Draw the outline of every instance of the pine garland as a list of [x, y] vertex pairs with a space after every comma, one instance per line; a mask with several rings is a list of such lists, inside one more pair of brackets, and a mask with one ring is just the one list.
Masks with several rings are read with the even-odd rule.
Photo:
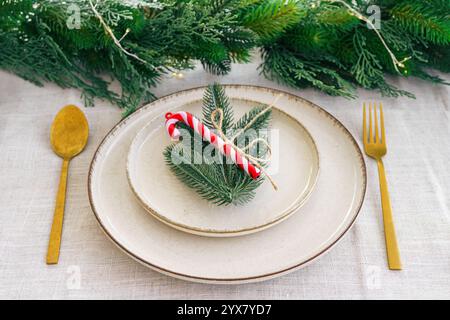
[[[163, 74], [193, 68], [195, 60], [200, 60], [207, 71], [217, 74], [227, 74], [233, 62], [249, 62], [253, 50], [260, 48], [263, 60], [260, 70], [265, 76], [295, 88], [314, 87], [332, 95], [355, 97], [355, 87], [375, 89], [388, 96], [414, 95], [398, 89], [386, 81], [386, 74], [404, 77], [414, 76], [436, 83], [446, 83], [444, 80], [429, 73], [429, 69], [450, 72], [450, 1], [445, 0], [238, 0], [68, 0], [0, 0], [0, 67], [38, 85], [51, 81], [62, 87], [81, 89], [86, 105], [92, 105], [95, 98], [105, 99], [125, 109], [125, 113], [130, 113], [141, 104], [154, 99], [151, 89], [157, 85]], [[381, 28], [379, 32], [386, 45], [380, 39], [355, 12], [367, 17], [371, 5], [379, 6], [381, 14]], [[120, 92], [111, 90], [110, 81], [115, 79], [121, 86]], [[398, 67], [389, 51], [401, 62]]]
[[[385, 96], [403, 96], [414, 97], [413, 94], [396, 88], [385, 80], [385, 74], [404, 76], [416, 76], [437, 83], [446, 83], [443, 79], [428, 74], [424, 69], [429, 67], [447, 72], [450, 56], [448, 55], [450, 18], [448, 14], [450, 2], [438, 0], [398, 0], [394, 1], [357, 1], [356, 10], [363, 13], [374, 3], [380, 7], [382, 17], [380, 33], [396, 57], [401, 60], [410, 58], [398, 73], [388, 52], [373, 30], [368, 29], [366, 24], [358, 19], [337, 1], [322, 1], [320, 5], [310, 9], [306, 18], [293, 28], [289, 30], [274, 43], [264, 46], [264, 61], [262, 69], [267, 76], [288, 85], [299, 88], [309, 86], [313, 86], [332, 95], [337, 95], [349, 97], [354, 96], [353, 86], [361, 86], [367, 89], [377, 89]], [[441, 61], [435, 58], [436, 53], [442, 56]], [[416, 13], [420, 19], [413, 18]]]

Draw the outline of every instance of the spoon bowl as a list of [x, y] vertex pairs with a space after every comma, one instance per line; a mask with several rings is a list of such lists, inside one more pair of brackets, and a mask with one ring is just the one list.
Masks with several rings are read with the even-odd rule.
[[55, 153], [64, 159], [71, 159], [82, 151], [87, 143], [88, 135], [88, 123], [86, 118], [82, 111], [77, 107], [73, 105], [68, 105], [59, 111], [52, 124], [50, 134], [50, 139], [51, 145]]

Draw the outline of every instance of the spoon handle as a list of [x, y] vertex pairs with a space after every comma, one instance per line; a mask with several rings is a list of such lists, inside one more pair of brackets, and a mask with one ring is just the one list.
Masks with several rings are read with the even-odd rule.
[[52, 226], [49, 241], [46, 262], [48, 264], [57, 264], [58, 262], [60, 249], [63, 221], [65, 205], [66, 189], [68, 172], [69, 163], [69, 159], [64, 159], [63, 162], [61, 171], [59, 187], [57, 195], [55, 208]]

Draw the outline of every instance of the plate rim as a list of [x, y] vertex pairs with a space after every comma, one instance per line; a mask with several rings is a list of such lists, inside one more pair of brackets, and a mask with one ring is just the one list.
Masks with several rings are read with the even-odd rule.
[[[309, 140], [312, 147], [315, 158], [314, 165], [318, 168], [311, 177], [313, 178], [307, 189], [297, 197], [295, 201], [282, 211], [281, 215], [279, 215], [274, 219], [261, 225], [235, 230], [205, 229], [194, 227], [171, 220], [162, 214], [158, 212], [148, 204], [144, 200], [133, 184], [130, 169], [130, 155], [134, 147], [139, 149], [139, 146], [135, 145], [138, 136], [142, 135], [142, 132], [149, 127], [152, 122], [156, 120], [155, 118], [141, 128], [133, 139], [128, 150], [126, 165], [127, 178], [130, 188], [137, 200], [144, 209], [155, 218], [171, 227], [184, 232], [201, 236], [222, 238], [229, 237], [233, 237], [247, 235], [266, 230], [282, 222], [290, 217], [300, 208], [305, 204], [312, 194], [317, 183], [320, 173], [320, 154], [315, 140], [307, 128], [297, 119], [287, 112], [275, 106], [272, 106], [273, 109], [287, 117], [296, 123], [304, 132]], [[245, 98], [237, 98], [235, 99], [256, 103], [262, 102]], [[200, 99], [195, 101], [202, 101]], [[191, 101], [187, 103], [193, 103]]]
[[206, 283], [236, 284], [250, 282], [267, 280], [296, 270], [312, 262], [327, 252], [339, 242], [349, 231], [359, 216], [362, 207], [365, 200], [367, 189], [367, 166], [362, 152], [356, 140], [349, 130], [344, 126], [342, 122], [335, 117], [329, 112], [318, 105], [306, 99], [285, 90], [256, 85], [236, 84], [221, 84], [226, 88], [247, 88], [259, 90], [273, 91], [277, 91], [296, 100], [307, 104], [311, 107], [324, 114], [342, 129], [344, 133], [349, 139], [354, 146], [357, 152], [361, 167], [363, 182], [362, 196], [359, 202], [354, 216], [349, 224], [335, 240], [315, 255], [302, 262], [286, 268], [276, 271], [254, 276], [235, 278], [220, 278], [196, 276], [185, 274], [167, 269], [146, 261], [142, 258], [130, 251], [117, 241], [105, 227], [102, 222], [93, 203], [92, 186], [92, 182], [93, 168], [99, 154], [99, 150], [104, 144], [107, 139], [111, 135], [121, 127], [132, 117], [151, 107], [160, 100], [167, 99], [174, 95], [206, 88], [208, 86], [198, 86], [165, 95], [141, 107], [131, 114], [122, 119], [107, 132], [97, 147], [90, 163], [87, 182], [88, 193], [88, 197], [91, 208], [98, 223], [102, 230], [113, 243], [120, 249], [135, 260], [144, 265], [156, 271], [185, 280]]

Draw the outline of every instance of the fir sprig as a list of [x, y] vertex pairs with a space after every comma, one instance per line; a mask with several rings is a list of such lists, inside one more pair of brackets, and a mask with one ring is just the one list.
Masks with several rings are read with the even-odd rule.
[[206, 126], [214, 129], [214, 125], [212, 120], [217, 123], [219, 115], [216, 115], [215, 119], [212, 118], [212, 113], [217, 109], [221, 109], [223, 113], [222, 126], [221, 130], [225, 133], [231, 127], [234, 120], [234, 113], [224, 89], [217, 83], [215, 83], [207, 88], [204, 94], [203, 99], [203, 121]]
[[389, 10], [394, 22], [412, 34], [424, 39], [434, 44], [445, 45], [450, 43], [450, 2], [446, 0], [424, 0], [420, 1], [402, 1]]
[[[189, 130], [192, 138], [190, 143], [186, 141], [170, 145], [164, 150], [164, 158], [170, 169], [180, 181], [197, 192], [201, 197], [210, 202], [217, 205], [244, 204], [253, 199], [256, 190], [264, 180], [263, 176], [255, 180], [234, 164], [228, 162], [225, 157], [213, 151], [214, 155], [219, 157], [222, 163], [208, 162], [203, 153], [209, 145], [207, 142], [202, 142], [200, 137], [187, 127], [183, 125], [183, 129]], [[208, 87], [205, 92], [203, 102], [203, 123], [214, 129], [211, 119], [211, 113], [218, 108], [223, 111], [222, 131], [233, 133], [240, 129], [245, 128], [256, 130], [267, 128], [271, 114], [270, 109], [254, 122], [250, 123], [253, 118], [268, 106], [259, 106], [252, 109], [234, 124], [233, 121], [233, 110], [223, 88], [218, 83]], [[264, 155], [264, 151], [253, 149], [249, 152], [253, 155]], [[201, 154], [193, 147], [197, 143], [203, 146]], [[243, 142], [242, 147], [248, 146], [249, 140]], [[202, 159], [196, 162], [192, 159]]]
[[302, 17], [303, 13], [300, 7], [298, 0], [277, 1], [271, 0], [264, 0], [262, 1], [255, 1], [255, 4], [244, 10], [241, 17], [244, 26], [254, 31], [261, 37], [263, 41], [267, 41], [279, 35], [288, 28], [299, 22]]

